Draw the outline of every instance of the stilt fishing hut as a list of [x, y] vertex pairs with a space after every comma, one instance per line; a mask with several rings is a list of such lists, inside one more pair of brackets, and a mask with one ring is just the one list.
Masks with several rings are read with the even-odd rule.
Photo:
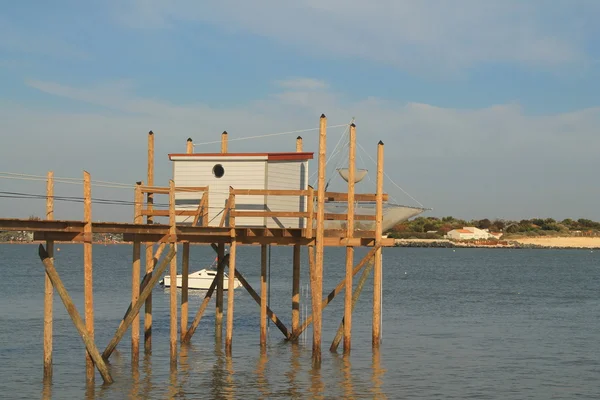
[[[232, 356], [235, 279], [239, 280], [260, 308], [260, 346], [267, 345], [267, 319], [273, 321], [286, 340], [295, 341], [309, 325], [313, 325], [312, 358], [318, 366], [321, 359], [322, 311], [341, 291], [345, 291], [344, 316], [330, 349], [335, 351], [342, 338], [344, 353], [351, 351], [352, 311], [369, 274], [373, 269], [372, 347], [378, 348], [381, 337], [382, 277], [382, 247], [395, 245], [393, 239], [384, 238], [382, 234], [385, 227], [423, 212], [424, 208], [391, 204], [383, 190], [383, 169], [384, 143], [377, 143], [376, 193], [356, 193], [354, 184], [362, 179], [364, 171], [356, 169], [356, 126], [348, 125], [348, 166], [338, 171], [347, 183], [348, 192], [326, 192], [326, 148], [327, 120], [323, 114], [319, 122], [318, 174], [316, 190], [308, 183], [308, 164], [315, 154], [303, 150], [302, 137], [296, 138], [296, 152], [228, 153], [228, 133], [221, 134], [221, 153], [194, 153], [193, 139], [188, 139], [185, 153], [168, 154], [173, 166], [173, 177], [166, 186], [154, 186], [154, 133], [148, 133], [148, 171], [146, 183], [136, 182], [133, 223], [92, 222], [92, 183], [89, 172], [84, 173], [83, 187], [84, 219], [80, 221], [54, 220], [54, 177], [51, 171], [47, 177], [47, 220], [0, 219], [0, 230], [33, 230], [35, 240], [46, 240], [38, 249], [46, 272], [44, 331], [44, 378], [52, 377], [52, 325], [53, 291], [57, 291], [86, 347], [87, 379], [93, 383], [96, 367], [106, 382], [113, 382], [106, 362], [127, 330], [131, 330], [132, 365], [136, 369], [139, 361], [140, 317], [143, 308], [144, 349], [148, 352], [152, 346], [152, 290], [169, 267], [169, 277], [177, 276], [177, 244], [182, 243], [181, 304], [177, 305], [177, 290], [170, 290], [170, 359], [172, 368], [177, 368], [178, 344], [190, 341], [212, 297], [216, 293], [215, 335], [222, 338], [224, 275], [228, 269], [227, 318], [225, 340], [226, 355]], [[133, 243], [131, 301], [113, 337], [101, 354], [95, 344], [92, 271], [92, 233], [122, 233], [124, 241]], [[289, 329], [268, 305], [267, 270], [267, 249], [268, 245], [293, 246], [293, 256], [291, 324]], [[53, 246], [56, 241], [80, 241], [84, 247], [84, 319], [77, 311], [56, 270], [52, 256]], [[216, 275], [192, 321], [188, 324], [188, 280], [191, 244], [210, 245], [217, 254]], [[346, 246], [345, 278], [323, 297], [323, 250], [328, 246]], [[236, 265], [236, 249], [239, 244], [261, 246], [261, 284], [257, 290], [250, 285]], [[303, 246], [307, 248], [311, 295], [311, 315], [300, 321], [300, 271]], [[355, 264], [354, 247], [367, 246], [371, 249], [363, 259]], [[169, 210], [157, 209], [155, 201], [157, 195], [168, 196]], [[145, 245], [146, 263], [142, 278], [141, 247]], [[355, 289], [352, 280], [362, 269], [362, 274]], [[158, 224], [155, 217], [168, 217], [168, 223]], [[225, 244], [231, 248], [225, 255]]]

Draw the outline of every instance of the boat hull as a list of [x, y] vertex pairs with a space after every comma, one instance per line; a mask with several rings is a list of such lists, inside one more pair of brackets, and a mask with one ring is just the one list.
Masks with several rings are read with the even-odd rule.
[[[188, 275], [188, 288], [196, 290], [208, 290], [213, 282], [216, 276], [216, 270], [214, 275], [201, 274], [203, 275], [198, 277], [198, 273], [195, 273]], [[165, 287], [169, 287], [172, 285], [170, 276], [166, 275], [160, 283]], [[176, 275], [176, 287], [181, 289], [183, 280], [181, 275]], [[223, 283], [224, 290], [229, 290], [229, 279], [225, 275]], [[234, 290], [242, 286], [240, 281], [236, 278], [234, 281]]]

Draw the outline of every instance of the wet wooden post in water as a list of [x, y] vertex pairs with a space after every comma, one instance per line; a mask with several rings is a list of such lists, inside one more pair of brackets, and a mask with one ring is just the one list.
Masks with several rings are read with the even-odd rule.
[[[215, 331], [215, 339], [221, 342], [222, 338], [223, 305], [223, 288], [224, 276], [225, 275], [221, 274], [216, 277], [217, 281], [216, 286], [216, 296]], [[217, 261], [218, 265], [221, 264], [225, 256], [225, 243], [219, 243], [218, 246]]]
[[[52, 283], [48, 275], [44, 273], [45, 278], [44, 309], [44, 380], [51, 379], [53, 372], [53, 363], [52, 359], [53, 345], [53, 288]], [[50, 170], [47, 175], [46, 220], [54, 220], [54, 173]], [[54, 245], [54, 240], [46, 240], [46, 249], [49, 259], [53, 261]]]
[[[381, 280], [382, 274], [382, 250], [379, 246], [375, 254], [374, 271], [373, 309], [372, 336], [372, 347], [379, 347], [381, 338], [381, 306], [382, 284]], [[383, 197], [383, 176], [384, 154], [384, 143], [380, 141], [377, 148], [377, 178], [376, 183], [377, 187], [376, 192], [376, 212], [375, 235], [375, 241], [376, 245], [380, 245], [382, 240]]]
[[[291, 327], [292, 331], [292, 335], [298, 330], [300, 323], [300, 275], [301, 253], [301, 245], [296, 243], [293, 247], [293, 262], [292, 285], [292, 322]], [[298, 136], [296, 140], [296, 152], [303, 152], [303, 140], [301, 136]], [[304, 206], [308, 208], [305, 202]], [[308, 196], [306, 198], [308, 201]]]
[[[236, 251], [237, 247], [235, 227], [235, 219], [234, 215], [230, 213], [229, 223], [231, 230], [230, 229], [231, 239], [229, 264], [228, 287], [228, 295], [227, 318], [226, 334], [225, 345], [226, 355], [231, 357], [232, 349], [233, 325], [234, 311], [234, 300], [235, 296], [234, 292], [236, 259]], [[235, 196], [230, 196], [230, 210], [235, 210]], [[230, 187], [230, 193], [234, 190]]]
[[[145, 303], [144, 334], [144, 348], [147, 353], [151, 351], [152, 319], [152, 294], [150, 294]], [[154, 186], [154, 135], [151, 130], [148, 134], [148, 148], [147, 185], [150, 187]], [[145, 255], [146, 272], [148, 279], [152, 279], [152, 272], [155, 266], [153, 254], [153, 242], [146, 243], [146, 257]], [[149, 192], [147, 194], [147, 209], [149, 213], [146, 218], [146, 224], [153, 225], [153, 219], [151, 212], [153, 209], [153, 193]]]
[[[215, 325], [215, 339], [221, 342], [222, 338], [223, 320], [223, 310], [224, 300], [223, 302], [224, 295], [223, 291], [224, 285], [224, 274], [222, 274], [217, 276], [216, 296], [215, 304], [216, 302]], [[228, 152], [228, 134], [225, 130], [221, 135], [221, 153], [224, 154]], [[217, 261], [219, 265], [225, 257], [225, 243], [218, 243]], [[224, 214], [227, 210], [223, 210]]]
[[323, 270], [324, 248], [324, 213], [325, 191], [326, 144], [326, 136], [327, 118], [323, 113], [320, 118], [319, 139], [318, 183], [317, 196], [317, 212], [316, 253], [314, 263], [314, 267], [311, 279], [313, 283], [311, 292], [312, 296], [313, 312], [313, 359], [317, 365], [321, 362], [321, 340], [322, 318], [322, 284]]
[[268, 301], [267, 282], [267, 245], [262, 244], [261, 247], [261, 287], [260, 291], [261, 295], [260, 302], [260, 343], [261, 347], [265, 347], [267, 343], [267, 305]]
[[[92, 212], [91, 183], [90, 174], [84, 170], [84, 179], [83, 183], [84, 191], [84, 221], [85, 223], [83, 231], [84, 235], [84, 294], [85, 318], [86, 327], [90, 340], [94, 342], [94, 321], [93, 298], [93, 281], [92, 258]], [[95, 378], [94, 362], [90, 353], [86, 350], [86, 376], [88, 382], [93, 382]]]
[[[180, 340], [183, 341], [184, 336], [187, 331], [188, 319], [188, 294], [189, 276], [188, 278], [189, 270], [190, 246], [190, 242], [183, 242], [182, 267], [182, 288], [181, 301]], [[186, 154], [193, 154], [193, 142], [191, 138], [188, 138], [186, 144]]]
[[[177, 284], [176, 280], [177, 270], [177, 258], [176, 256], [171, 259], [170, 266], [170, 273], [171, 285], [169, 289], [170, 293], [170, 361], [171, 369], [176, 369], [177, 365]], [[175, 189], [174, 180], [169, 180], [169, 223], [170, 227], [169, 232], [169, 238], [171, 250], [176, 254], [177, 250], [176, 225], [175, 204]]]
[[[344, 325], [344, 354], [349, 354], [351, 349], [352, 310], [353, 271], [354, 254], [354, 250], [353, 246], [346, 246], [346, 271], [345, 294]], [[355, 166], [356, 162], [355, 158], [356, 146], [356, 129], [354, 124], [351, 124], [349, 132], [349, 161], [348, 166], [349, 170], [348, 177], [348, 204], [346, 233], [347, 239], [351, 239], [354, 235], [354, 210], [355, 176]]]
[[[141, 242], [136, 238], [133, 244], [132, 278], [132, 285], [131, 300], [132, 304], [136, 303], [139, 297], [140, 289], [141, 250]], [[140, 318], [138, 313], [134, 319], [131, 326], [131, 361], [133, 369], [137, 369], [139, 362], [139, 354]], [[136, 182], [134, 198], [134, 224], [143, 224], [142, 208], [143, 196], [141, 189], [142, 182]]]

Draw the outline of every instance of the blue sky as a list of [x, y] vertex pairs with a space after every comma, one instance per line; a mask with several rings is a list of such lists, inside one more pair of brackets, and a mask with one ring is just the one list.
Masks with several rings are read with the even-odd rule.
[[[322, 112], [332, 124], [344, 124], [355, 116], [360, 143], [373, 154], [378, 139], [386, 141], [387, 174], [423, 204], [434, 209], [429, 215], [453, 215], [468, 218], [583, 217], [600, 219], [600, 209], [596, 206], [600, 191], [592, 186], [599, 166], [600, 86], [599, 2], [582, 0], [560, 1], [372, 1], [368, 2], [308, 1], [285, 3], [262, 0], [247, 2], [229, 0], [210, 4], [186, 0], [14, 2], [4, 6], [0, 21], [0, 138], [0, 171], [43, 175], [52, 168], [58, 176], [78, 177], [85, 168], [98, 180], [132, 182], [145, 178], [145, 134], [151, 129], [157, 132], [157, 178], [166, 183], [170, 173], [166, 152], [183, 150], [188, 136], [198, 143], [217, 139], [220, 132], [228, 129], [232, 138], [315, 127]], [[264, 141], [232, 143], [232, 150], [293, 150], [293, 136]], [[43, 209], [43, 204], [28, 205], [0, 198], [0, 216], [21, 216]], [[43, 182], [0, 179], [0, 186], [8, 191], [43, 192]], [[130, 210], [98, 209], [97, 216], [111, 219], [129, 218]], [[98, 195], [130, 198], [130, 192], [98, 188]], [[394, 185], [385, 186], [401, 203], [415, 204]], [[79, 209], [65, 206], [63, 218], [78, 218]], [[330, 149], [342, 133], [342, 128], [330, 131]], [[315, 135], [305, 134], [308, 149], [316, 151]], [[73, 185], [59, 189], [67, 196], [80, 189]]]

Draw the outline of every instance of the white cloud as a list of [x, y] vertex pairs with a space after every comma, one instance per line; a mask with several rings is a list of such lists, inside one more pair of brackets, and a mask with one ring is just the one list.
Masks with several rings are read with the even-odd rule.
[[278, 86], [289, 89], [306, 89], [308, 90], [325, 89], [328, 87], [327, 83], [321, 80], [314, 79], [310, 78], [293, 78], [285, 80], [277, 81]]
[[[469, 217], [499, 216], [504, 217], [524, 217], [538, 215], [600, 217], [595, 200], [600, 192], [588, 186], [600, 166], [595, 152], [599, 146], [600, 108], [590, 108], [568, 113], [530, 116], [517, 104], [503, 104], [481, 109], [453, 109], [418, 103], [398, 103], [373, 97], [351, 102], [342, 94], [323, 89], [327, 84], [305, 85], [291, 86], [269, 96], [234, 108], [214, 108], [204, 104], [177, 105], [137, 96], [127, 81], [81, 88], [40, 81], [29, 81], [30, 86], [55, 95], [100, 106], [97, 112], [75, 113], [49, 109], [21, 108], [8, 103], [0, 105], [1, 131], [0, 170], [43, 174], [49, 169], [55, 169], [60, 176], [77, 176], [79, 170], [88, 169], [96, 179], [127, 182], [143, 179], [145, 172], [145, 136], [148, 130], [156, 131], [157, 142], [157, 182], [165, 182], [170, 173], [166, 153], [183, 151], [188, 136], [197, 144], [219, 139], [219, 133], [226, 129], [230, 134], [230, 151], [293, 151], [295, 134], [244, 141], [235, 138], [317, 127], [320, 113], [326, 113], [330, 125], [348, 122], [356, 116], [358, 139], [362, 146], [373, 155], [378, 140], [386, 143], [386, 172], [420, 201], [440, 213]], [[308, 151], [317, 151], [316, 131], [302, 133]], [[332, 127], [329, 131], [328, 150], [332, 150], [344, 129]], [[400, 202], [415, 204], [388, 183], [386, 187]], [[196, 151], [215, 151], [219, 145], [198, 146]], [[363, 166], [374, 169], [367, 155], [362, 153]], [[373, 182], [365, 180], [366, 191]], [[345, 161], [340, 157], [331, 163]], [[129, 209], [123, 216], [129, 218]]]
[[208, 5], [189, 0], [158, 0], [150, 1], [132, 0], [129, 5], [119, 8], [119, 18], [132, 26], [148, 28], [175, 26], [178, 21], [196, 21], [211, 24], [224, 31], [244, 34], [249, 33], [266, 37], [283, 44], [295, 46], [306, 52], [334, 57], [355, 58], [392, 65], [420, 72], [442, 72], [455, 71], [482, 63], [503, 62], [549, 67], [583, 63], [586, 59], [586, 41], [594, 37], [595, 25], [593, 18], [600, 10], [597, 2], [581, 0], [567, 3], [536, 0], [525, 2], [517, 0], [484, 1], [478, 0], [443, 1], [439, 0], [381, 0], [348, 2], [340, 0], [302, 0], [291, 2], [260, 0], [249, 2], [237, 0], [226, 0]]

